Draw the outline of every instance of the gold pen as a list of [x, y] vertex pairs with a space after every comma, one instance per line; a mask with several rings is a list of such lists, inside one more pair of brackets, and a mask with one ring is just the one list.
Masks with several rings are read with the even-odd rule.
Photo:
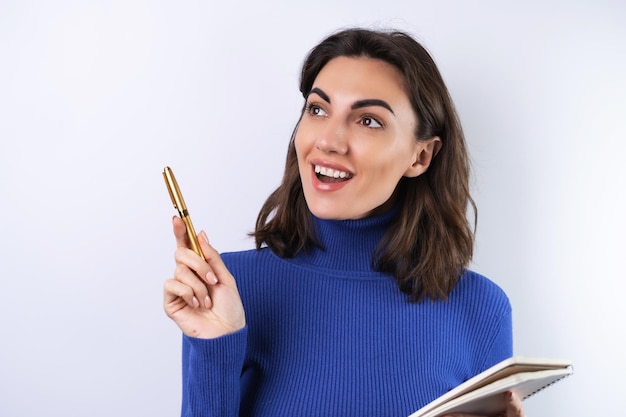
[[169, 166], [166, 166], [163, 171], [163, 176], [167, 186], [174, 207], [178, 212], [180, 217], [185, 224], [188, 237], [191, 245], [191, 249], [197, 254], [204, 259], [204, 256], [202, 252], [193, 226], [183, 197], [172, 170]]

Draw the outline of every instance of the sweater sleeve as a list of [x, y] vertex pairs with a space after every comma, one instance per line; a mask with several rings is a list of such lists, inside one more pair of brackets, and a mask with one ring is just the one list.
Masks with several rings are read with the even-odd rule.
[[182, 358], [182, 374], [183, 389], [181, 417], [203, 417], [218, 416], [223, 417], [238, 416], [240, 401], [240, 381], [245, 355], [248, 329], [247, 327], [232, 334], [213, 339], [198, 339], [183, 335]]
[[485, 358], [482, 368], [486, 369], [494, 365], [499, 362], [512, 356], [513, 350], [512, 321], [512, 310], [508, 298], [503, 297], [500, 308], [500, 313], [494, 319], [493, 329], [494, 331], [491, 337], [487, 339], [488, 341]]

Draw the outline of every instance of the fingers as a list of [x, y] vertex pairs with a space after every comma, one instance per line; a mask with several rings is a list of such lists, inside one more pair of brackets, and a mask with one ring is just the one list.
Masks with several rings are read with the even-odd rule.
[[504, 416], [508, 417], [525, 417], [522, 404], [521, 398], [510, 391], [509, 390], [506, 394], [507, 405]]
[[[198, 308], [203, 307], [207, 309], [210, 309], [212, 305], [211, 299], [206, 294], [203, 298], [194, 293], [193, 288], [175, 279], [170, 279], [165, 282], [164, 289], [164, 305], [166, 313], [171, 317], [174, 313], [182, 308], [186, 305], [193, 308]], [[199, 299], [199, 297], [202, 301], [202, 304]]]
[[176, 240], [176, 244], [178, 248], [182, 247], [189, 248], [190, 244], [189, 239], [186, 232], [186, 228], [185, 224], [181, 218], [177, 216], [173, 216], [172, 222], [173, 224], [173, 230]]
[[[175, 252], [176, 267], [174, 273], [174, 278], [166, 282], [165, 293], [166, 301], [174, 302], [175, 298], [179, 297], [189, 306], [193, 308], [203, 308], [210, 309], [213, 304], [210, 292], [208, 287], [218, 283], [207, 262], [190, 249], [184, 246], [179, 246]], [[186, 235], [183, 228], [183, 233]]]
[[[198, 236], [201, 249], [210, 267], [200, 271], [201, 264], [194, 262], [195, 265], [189, 265], [209, 284], [216, 284], [220, 275], [228, 279], [232, 277], [223, 263], [219, 254], [209, 243], [206, 232], [202, 231]], [[183, 248], [188, 249], [190, 244], [186, 229], [185, 223], [177, 216], [173, 216], [173, 229], [178, 249]], [[177, 255], [177, 263], [179, 258]], [[190, 259], [186, 257], [184, 259]]]
[[213, 305], [212, 294], [212, 287], [220, 283], [236, 289], [235, 279], [229, 272], [218, 251], [209, 244], [207, 236], [204, 231], [197, 235], [204, 258], [200, 257], [188, 247], [188, 238], [184, 222], [178, 216], [173, 217], [173, 228], [177, 243], [177, 248], [175, 252], [176, 267], [174, 279], [177, 283], [169, 283], [166, 290], [171, 298], [180, 297], [191, 307], [196, 308], [200, 306], [208, 308]]
[[168, 306], [171, 304], [176, 304], [180, 298], [189, 306], [193, 308], [201, 308], [210, 309], [213, 305], [210, 293], [205, 282], [200, 279], [194, 271], [190, 269], [187, 265], [181, 263], [176, 266], [174, 278], [166, 281], [164, 288], [164, 300], [166, 311], [170, 312], [171, 309], [176, 310], [176, 308]]
[[210, 294], [205, 282], [199, 279], [195, 272], [191, 270], [185, 265], [180, 264], [176, 266], [175, 275], [175, 280], [184, 285], [183, 295], [179, 295], [191, 306], [195, 308], [202, 306], [209, 309], [211, 305]]
[[[177, 279], [180, 272], [181, 279], [183, 276], [189, 280], [193, 279], [198, 282], [205, 283], [209, 285], [215, 285], [218, 281], [216, 277], [208, 263], [189, 248], [185, 247], [179, 247], [175, 252], [175, 259], [177, 266], [175, 277]], [[184, 268], [179, 269], [182, 265]]]
[[[521, 399], [511, 391], [507, 391], [504, 396], [506, 403], [506, 409], [495, 417], [525, 417], [522, 405]], [[454, 413], [450, 414], [447, 414], [441, 417], [485, 417], [483, 416], [478, 416], [473, 414], [459, 413]]]
[[214, 282], [209, 282], [213, 284], [219, 282], [231, 286], [236, 286], [234, 277], [231, 274], [224, 263], [219, 253], [209, 244], [207, 236], [205, 232], [201, 231], [198, 236], [201, 249], [210, 268], [206, 276], [207, 281], [214, 279]]

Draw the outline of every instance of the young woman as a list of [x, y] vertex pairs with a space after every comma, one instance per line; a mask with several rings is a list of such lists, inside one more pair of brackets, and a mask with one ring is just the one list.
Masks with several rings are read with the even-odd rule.
[[[311, 50], [303, 65], [300, 87], [305, 103], [289, 145], [283, 182], [262, 207], [254, 234], [257, 249], [220, 255], [208, 242], [205, 232], [199, 234], [204, 260], [188, 248], [184, 223], [175, 216], [173, 226], [177, 242], [175, 277], [165, 283], [164, 309], [183, 331], [183, 416], [407, 416], [460, 383], [512, 354], [511, 308], [505, 293], [489, 279], [466, 269], [472, 256], [473, 230], [466, 217], [466, 209], [474, 204], [469, 193], [469, 165], [464, 137], [448, 91], [433, 60], [421, 45], [405, 33], [350, 29], [333, 34]], [[519, 400], [512, 395], [503, 416], [523, 416]]]

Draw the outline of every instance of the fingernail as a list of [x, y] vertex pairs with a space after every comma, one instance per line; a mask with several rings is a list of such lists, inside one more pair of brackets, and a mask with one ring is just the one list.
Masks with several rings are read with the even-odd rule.
[[193, 300], [193, 304], [195, 308], [199, 307], [200, 304], [196, 297], [194, 295]]
[[211, 300], [209, 296], [207, 295], [204, 300], [205, 307], [206, 309], [210, 309], [211, 307]]
[[200, 233], [201, 237], [207, 242], [205, 243], [209, 243], [208, 237], [204, 230], [203, 229]]
[[212, 284], [217, 284], [218, 282], [217, 278], [215, 275], [212, 271], [209, 271], [206, 275], [206, 281]]

